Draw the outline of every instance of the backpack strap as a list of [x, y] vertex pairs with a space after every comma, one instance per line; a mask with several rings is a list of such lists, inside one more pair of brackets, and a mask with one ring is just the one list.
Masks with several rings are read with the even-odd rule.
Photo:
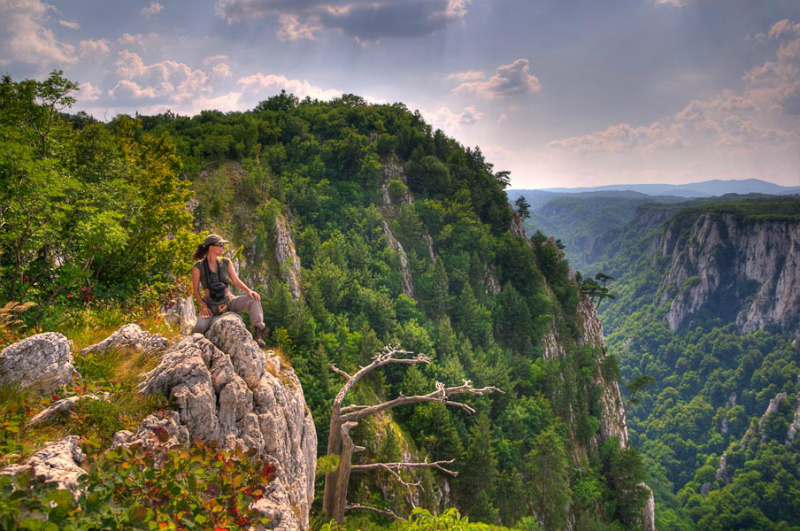
[[210, 280], [209, 274], [210, 266], [207, 257], [203, 260], [203, 262], [204, 270], [206, 282], [206, 286], [209, 290], [211, 285]]

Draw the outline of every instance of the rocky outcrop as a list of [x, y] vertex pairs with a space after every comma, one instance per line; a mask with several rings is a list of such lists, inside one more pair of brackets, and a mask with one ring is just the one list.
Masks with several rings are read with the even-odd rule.
[[189, 430], [182, 423], [178, 412], [172, 411], [162, 416], [150, 415], [141, 422], [136, 434], [126, 430], [119, 431], [113, 437], [111, 449], [123, 447], [139, 446], [146, 450], [153, 450], [157, 445], [168, 449], [179, 446], [187, 447], [191, 441]]
[[180, 425], [188, 431], [188, 438], [214, 442], [224, 448], [254, 449], [277, 467], [277, 473], [272, 492], [257, 504], [272, 515], [278, 506], [281, 517], [273, 520], [278, 529], [307, 529], [308, 515], [313, 496], [317, 441], [315, 429], [299, 382], [292, 369], [282, 369], [279, 359], [271, 352], [265, 354], [252, 339], [239, 316], [231, 313], [215, 318], [205, 338], [199, 334], [184, 338], [165, 353], [159, 365], [146, 375], [140, 387], [143, 393], [161, 393], [172, 398], [177, 405]]
[[176, 297], [165, 302], [161, 309], [162, 315], [166, 323], [173, 327], [178, 328], [183, 336], [190, 335], [196, 323], [197, 318], [196, 311], [193, 300], [190, 295], [185, 297]]
[[124, 325], [110, 336], [102, 341], [98, 343], [85, 348], [80, 351], [81, 355], [90, 354], [96, 354], [106, 352], [110, 350], [130, 350], [151, 355], [159, 354], [167, 349], [169, 345], [169, 340], [163, 336], [142, 330], [139, 325], [132, 323]]
[[108, 400], [108, 393], [104, 393], [104, 396], [90, 395], [75, 396], [58, 400], [50, 406], [36, 415], [27, 422], [28, 427], [52, 423], [69, 414], [78, 402], [85, 400]]
[[300, 260], [296, 253], [290, 227], [285, 217], [281, 215], [277, 215], [275, 221], [275, 233], [276, 243], [274, 253], [290, 291], [294, 299], [299, 299], [301, 295], [300, 280], [300, 271], [301, 269]]
[[388, 241], [390, 248], [396, 252], [399, 258], [400, 264], [400, 269], [404, 293], [411, 298], [415, 298], [414, 293], [414, 288], [407, 256], [400, 242], [393, 235], [386, 221], [384, 219], [382, 222], [384, 233]]
[[[622, 447], [628, 447], [629, 442], [625, 410], [623, 404], [617, 380], [606, 380], [602, 370], [597, 370], [593, 384], [602, 390], [601, 406], [602, 410], [600, 429], [600, 436], [604, 440], [617, 436]], [[593, 303], [588, 298], [583, 298], [578, 307], [578, 313], [583, 323], [582, 334], [580, 341], [582, 345], [595, 347], [600, 354], [597, 365], [602, 366], [605, 355], [603, 343], [603, 332], [602, 325], [598, 317]]]
[[72, 379], [79, 376], [73, 364], [73, 358], [71, 352], [71, 342], [62, 334], [51, 332], [31, 336], [0, 351], [0, 385], [12, 385], [22, 389], [30, 388], [46, 392], [50, 392], [62, 386], [70, 383]]
[[34, 477], [43, 480], [47, 483], [54, 482], [58, 489], [66, 489], [73, 493], [73, 497], [77, 499], [80, 494], [78, 479], [87, 472], [80, 466], [86, 458], [79, 445], [80, 438], [76, 436], [69, 436], [61, 440], [50, 444], [35, 453], [21, 465], [12, 465], [0, 471], [0, 475], [14, 476], [23, 472], [29, 472]]
[[745, 220], [731, 214], [706, 213], [699, 216], [688, 231], [682, 229], [686, 220], [673, 220], [662, 235], [660, 247], [662, 256], [671, 261], [669, 270], [661, 287], [661, 303], [670, 302], [667, 320], [673, 331], [684, 324], [689, 316], [710, 304], [730, 313], [743, 333], [774, 326], [791, 333], [800, 334], [800, 223]]

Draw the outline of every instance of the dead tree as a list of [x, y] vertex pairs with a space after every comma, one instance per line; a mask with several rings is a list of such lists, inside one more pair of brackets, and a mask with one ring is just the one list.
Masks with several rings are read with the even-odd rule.
[[351, 375], [332, 365], [332, 370], [344, 378], [346, 382], [335, 397], [332, 408], [327, 456], [339, 456], [339, 463], [336, 469], [326, 474], [323, 503], [323, 509], [328, 518], [343, 523], [345, 511], [354, 509], [369, 510], [389, 516], [397, 517], [393, 512], [360, 505], [347, 505], [347, 490], [351, 472], [369, 471], [382, 469], [394, 474], [402, 484], [410, 488], [419, 487], [419, 483], [406, 483], [397, 472], [401, 469], [420, 468], [434, 468], [455, 477], [458, 473], [443, 467], [453, 461], [381, 463], [352, 465], [352, 458], [355, 453], [366, 449], [354, 444], [349, 432], [363, 418], [402, 405], [426, 402], [438, 402], [461, 408], [470, 413], [474, 413], [473, 409], [466, 404], [449, 400], [450, 395], [461, 394], [469, 394], [480, 395], [501, 390], [495, 387], [473, 388], [471, 382], [465, 380], [461, 386], [449, 387], [436, 381], [436, 390], [426, 395], [410, 396], [401, 395], [395, 399], [373, 405], [354, 405], [342, 406], [347, 394], [359, 380], [377, 368], [390, 364], [407, 364], [430, 363], [430, 358], [422, 353], [411, 357], [412, 352], [399, 349], [399, 345], [393, 347], [385, 346], [382, 351], [374, 356], [372, 363], [359, 369], [355, 374]]

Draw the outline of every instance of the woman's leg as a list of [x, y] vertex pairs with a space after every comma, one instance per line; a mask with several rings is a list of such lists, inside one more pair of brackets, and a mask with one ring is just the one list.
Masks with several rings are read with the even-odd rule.
[[236, 297], [231, 300], [228, 309], [237, 313], [248, 312], [250, 320], [254, 329], [261, 329], [265, 327], [263, 315], [263, 310], [261, 306], [261, 302], [253, 299], [248, 295], [244, 294]]
[[192, 333], [198, 333], [205, 334], [208, 329], [210, 325], [211, 318], [202, 318], [198, 317], [194, 328]]

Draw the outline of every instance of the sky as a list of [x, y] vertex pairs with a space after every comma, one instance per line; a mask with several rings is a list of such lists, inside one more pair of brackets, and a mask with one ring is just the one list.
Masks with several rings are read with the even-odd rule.
[[55, 68], [80, 85], [74, 110], [83, 110], [104, 121], [118, 114], [174, 112], [191, 116], [205, 109], [244, 111], [284, 89], [302, 98], [330, 99], [349, 92], [374, 103], [402, 102], [467, 147], [479, 146], [496, 171], [510, 170], [513, 188], [570, 187], [641, 183], [685, 183], [713, 179], [761, 179], [788, 186], [800, 186], [800, 0], [109, 0], [0, 0], [0, 72], [15, 79], [43, 79]]

